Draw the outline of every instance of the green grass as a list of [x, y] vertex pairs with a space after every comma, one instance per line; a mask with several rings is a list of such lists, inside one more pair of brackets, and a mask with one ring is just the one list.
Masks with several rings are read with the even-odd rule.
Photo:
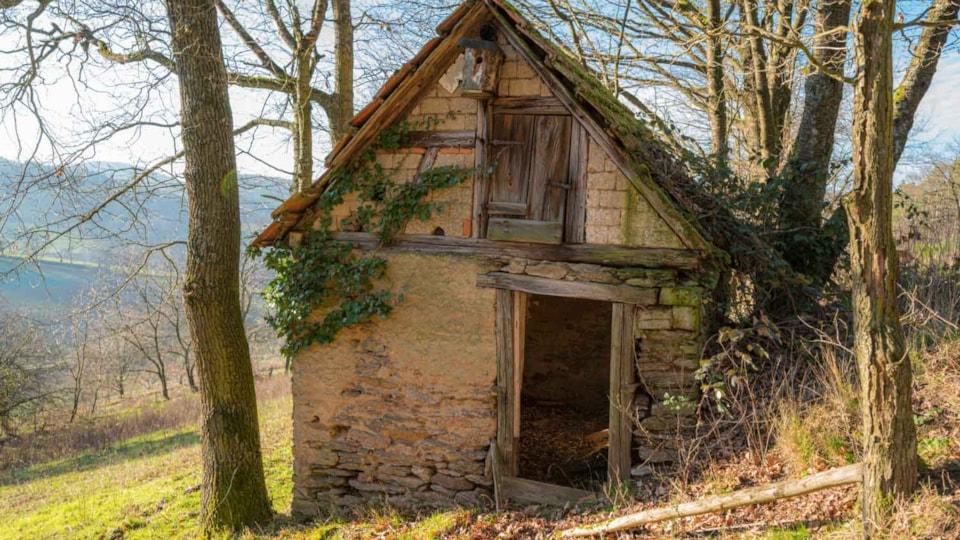
[[811, 533], [806, 526], [801, 524], [795, 527], [789, 528], [777, 528], [767, 532], [763, 537], [764, 540], [804, 540], [812, 537]]
[[[196, 536], [199, 503], [200, 463], [199, 435], [195, 427], [178, 430], [164, 430], [129, 439], [101, 452], [83, 454], [17, 471], [0, 480], [0, 538], [96, 538], [122, 535], [126, 538], [191, 538]], [[289, 512], [291, 490], [289, 396], [261, 405], [261, 427], [264, 443], [266, 477], [275, 509], [280, 512]]]
[[[199, 533], [198, 522], [200, 471], [200, 442], [198, 430], [194, 427], [175, 430], [163, 430], [125, 440], [103, 451], [87, 453], [14, 471], [0, 478], [0, 539], [122, 538], [127, 539], [196, 538]], [[241, 536], [249, 538], [274, 538], [319, 539], [388, 537], [415, 540], [434, 538], [462, 523], [470, 515], [464, 511], [438, 512], [418, 520], [408, 521], [391, 509], [371, 510], [359, 520], [347, 521], [333, 519], [309, 525], [296, 524], [289, 516], [292, 494], [291, 399], [287, 396], [260, 403], [261, 430], [266, 481], [277, 518], [259, 531], [249, 531]]]

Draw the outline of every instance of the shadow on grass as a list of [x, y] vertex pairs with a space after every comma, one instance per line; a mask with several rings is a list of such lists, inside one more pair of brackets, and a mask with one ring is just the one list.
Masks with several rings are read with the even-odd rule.
[[163, 454], [184, 447], [200, 443], [200, 435], [195, 431], [169, 433], [159, 436], [144, 436], [127, 440], [95, 453], [86, 453], [62, 460], [31, 466], [24, 469], [14, 470], [0, 478], [0, 486], [13, 485], [73, 472], [81, 472], [124, 461]]

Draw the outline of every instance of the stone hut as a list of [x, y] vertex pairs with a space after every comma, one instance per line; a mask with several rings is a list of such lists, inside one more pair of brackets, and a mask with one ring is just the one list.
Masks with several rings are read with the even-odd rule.
[[388, 317], [342, 330], [332, 344], [312, 346], [298, 354], [293, 363], [294, 512], [310, 516], [332, 505], [347, 506], [380, 499], [407, 506], [483, 505], [495, 500], [554, 502], [589, 497], [605, 482], [626, 482], [639, 465], [673, 459], [677, 430], [698, 390], [694, 378], [710, 309], [705, 308], [715, 281], [713, 247], [673, 188], [671, 150], [587, 70], [559, 50], [502, 0], [473, 0], [460, 5], [437, 29], [438, 35], [383, 85], [371, 103], [352, 119], [353, 130], [326, 158], [327, 171], [308, 192], [294, 195], [273, 213], [275, 221], [255, 240], [258, 246], [297, 241], [312, 230], [311, 210], [333, 176], [390, 125], [435, 118], [429, 129], [412, 133], [407, 147], [375, 155], [401, 181], [416, 181], [419, 170], [450, 164], [493, 171], [429, 196], [443, 208], [427, 221], [412, 221], [388, 248], [379, 248], [373, 234], [347, 229], [356, 204], [348, 200], [333, 211], [336, 239], [363, 249], [379, 249], [388, 261], [386, 283], [404, 297]]

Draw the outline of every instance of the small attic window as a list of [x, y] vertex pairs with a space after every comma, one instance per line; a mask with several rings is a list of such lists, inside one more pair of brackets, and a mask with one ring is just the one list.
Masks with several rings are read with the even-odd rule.
[[433, 229], [432, 234], [434, 236], [445, 236], [445, 232], [443, 228], [438, 226]]

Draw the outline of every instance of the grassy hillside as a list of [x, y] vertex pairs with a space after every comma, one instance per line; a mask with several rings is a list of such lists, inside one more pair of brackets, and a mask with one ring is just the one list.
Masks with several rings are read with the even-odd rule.
[[[198, 430], [193, 426], [180, 429], [159, 431], [127, 440], [101, 452], [84, 454], [27, 468], [0, 479], [0, 538], [81, 538], [118, 537], [131, 538], [190, 537], [196, 533], [199, 502], [200, 447]], [[267, 480], [274, 506], [281, 512], [289, 510], [291, 492], [290, 404], [288, 396], [261, 403], [261, 414]]]
[[[124, 440], [102, 451], [85, 453], [8, 472], [0, 477], [0, 539], [122, 538], [129, 539], [192, 538], [197, 536], [201, 461], [199, 432], [194, 425], [176, 429], [165, 429]], [[269, 389], [270, 396], [260, 402], [261, 429], [267, 485], [278, 518], [264, 530], [245, 533], [245, 537], [316, 538], [365, 537], [387, 534], [392, 537], [432, 538], [463, 521], [466, 516], [464, 512], [444, 512], [408, 522], [392, 511], [372, 511], [361, 520], [349, 522], [333, 520], [307, 526], [294, 523], [288, 516], [292, 494], [290, 396], [285, 384], [281, 390]]]

